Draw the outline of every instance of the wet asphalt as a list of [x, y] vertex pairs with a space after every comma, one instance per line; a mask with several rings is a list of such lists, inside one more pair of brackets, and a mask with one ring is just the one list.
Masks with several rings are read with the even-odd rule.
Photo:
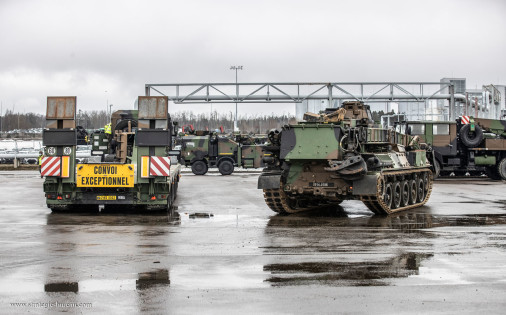
[[208, 313], [373, 313], [377, 314], [406, 313], [504, 313], [506, 309], [506, 183], [481, 178], [469, 179], [445, 179], [436, 181], [431, 198], [425, 207], [390, 216], [375, 216], [359, 201], [345, 201], [339, 209], [327, 209], [318, 213], [287, 216], [274, 215], [263, 202], [263, 193], [255, 188], [258, 174], [240, 173], [229, 176], [184, 174], [180, 181], [175, 214], [159, 213], [145, 214], [104, 211], [100, 213], [52, 213], [46, 208], [41, 179], [35, 171], [0, 172], [0, 313], [137, 313], [141, 312], [189, 314]]

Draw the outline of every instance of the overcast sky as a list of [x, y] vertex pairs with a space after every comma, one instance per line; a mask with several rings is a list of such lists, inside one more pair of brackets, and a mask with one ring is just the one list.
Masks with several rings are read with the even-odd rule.
[[[407, 1], [340, 0], [256, 1], [219, 0], [199, 1], [74, 0], [44, 1], [0, 0], [0, 99], [4, 113], [7, 108], [17, 111], [45, 113], [46, 95], [76, 95], [79, 109], [105, 109], [108, 101], [114, 109], [131, 108], [136, 97], [143, 94], [145, 83], [180, 83], [235, 82], [235, 72], [230, 70], [230, 65], [244, 65], [239, 74], [239, 82], [288, 82], [405, 81], [438, 81], [443, 77], [466, 77], [468, 88], [480, 87], [484, 84], [506, 84], [506, 0]], [[258, 106], [242, 104], [239, 112], [294, 112], [294, 106]], [[171, 111], [185, 108], [208, 112], [210, 105], [173, 105]], [[221, 111], [233, 110], [231, 105], [213, 105]]]

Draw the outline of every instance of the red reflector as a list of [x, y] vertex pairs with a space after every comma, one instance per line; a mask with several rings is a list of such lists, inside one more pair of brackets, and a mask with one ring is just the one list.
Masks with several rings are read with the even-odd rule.
[[152, 196], [151, 199], [152, 200], [156, 200], [156, 196]]

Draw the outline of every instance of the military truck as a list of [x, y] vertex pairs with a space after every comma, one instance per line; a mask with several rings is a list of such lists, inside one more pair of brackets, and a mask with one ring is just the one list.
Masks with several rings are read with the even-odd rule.
[[493, 180], [506, 180], [506, 121], [463, 116], [454, 121], [410, 121], [399, 124], [397, 130], [406, 132], [414, 136], [418, 136], [431, 147], [433, 154], [428, 155], [430, 162], [434, 165], [435, 177], [453, 174], [457, 176], [486, 174]]
[[229, 175], [233, 173], [234, 167], [253, 168], [259, 168], [264, 166], [262, 160], [265, 155], [263, 151], [263, 144], [259, 144], [260, 137], [239, 134], [232, 137], [221, 135], [215, 132], [203, 131], [195, 131], [193, 135], [185, 136], [181, 138], [181, 163], [187, 166], [191, 166], [192, 172], [196, 175], [202, 175], [206, 174], [209, 168], [217, 167], [219, 171], [222, 175]]
[[386, 214], [419, 207], [426, 203], [431, 193], [433, 180], [432, 174], [423, 145], [415, 138], [388, 129], [374, 128], [369, 106], [361, 102], [344, 102], [340, 109], [329, 109], [322, 115], [306, 113], [304, 117], [306, 121], [284, 126], [281, 131], [274, 130], [269, 133], [270, 144], [264, 149], [272, 154], [263, 158], [267, 166], [259, 177], [258, 188], [263, 189], [265, 202], [273, 211], [286, 214], [335, 206], [345, 200], [361, 200], [374, 214]]
[[95, 211], [102, 206], [106, 208], [133, 208], [141, 210], [170, 210], [176, 197], [177, 189], [180, 176], [180, 166], [176, 158], [168, 156], [171, 147], [172, 125], [168, 110], [168, 97], [144, 97], [140, 96], [138, 100], [138, 111], [124, 111], [124, 114], [113, 115], [111, 123], [114, 133], [109, 134], [102, 153], [88, 158], [86, 163], [76, 163], [76, 147], [77, 141], [75, 123], [76, 97], [47, 97], [46, 127], [43, 131], [44, 156], [42, 160], [41, 176], [45, 178], [43, 186], [47, 205], [52, 211], [78, 210]]

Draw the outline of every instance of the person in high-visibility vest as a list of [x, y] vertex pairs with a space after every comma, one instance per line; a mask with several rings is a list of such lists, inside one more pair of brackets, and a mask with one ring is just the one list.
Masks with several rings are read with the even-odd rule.
[[[111, 129], [111, 123], [109, 123], [104, 126], [104, 132], [107, 136], [107, 137], [109, 144], [111, 144], [113, 139]], [[107, 153], [109, 153], [108, 151]]]
[[111, 134], [111, 123], [109, 123], [104, 126], [104, 130], [105, 134]]
[[43, 155], [42, 151], [39, 151], [38, 163], [39, 167], [39, 173], [41, 173], [41, 168]]

